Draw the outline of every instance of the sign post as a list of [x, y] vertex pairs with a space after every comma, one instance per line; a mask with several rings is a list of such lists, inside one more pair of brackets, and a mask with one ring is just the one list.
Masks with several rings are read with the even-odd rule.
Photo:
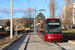
[[16, 24], [15, 35], [17, 38], [17, 29], [18, 21], [16, 19]]

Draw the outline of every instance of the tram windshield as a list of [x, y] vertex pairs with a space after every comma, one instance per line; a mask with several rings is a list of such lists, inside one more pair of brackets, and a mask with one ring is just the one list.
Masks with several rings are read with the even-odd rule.
[[46, 28], [47, 31], [45, 32], [50, 33], [61, 33], [62, 31], [61, 32], [61, 27], [60, 20], [47, 20], [45, 24], [46, 24], [46, 25], [47, 30]]

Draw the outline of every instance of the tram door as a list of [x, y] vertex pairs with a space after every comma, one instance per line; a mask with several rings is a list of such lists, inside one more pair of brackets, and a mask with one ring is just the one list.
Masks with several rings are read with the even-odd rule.
[[42, 24], [41, 27], [41, 37], [44, 38], [44, 24]]
[[38, 33], [40, 36], [40, 26], [38, 26]]

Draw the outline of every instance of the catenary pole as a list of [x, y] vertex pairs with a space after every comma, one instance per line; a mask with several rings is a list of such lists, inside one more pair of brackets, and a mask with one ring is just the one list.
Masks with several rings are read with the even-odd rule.
[[34, 22], [34, 33], [36, 33], [35, 23], [37, 22], [35, 21], [36, 15], [36, 8], [35, 6], [35, 11]]
[[10, 0], [10, 39], [13, 39], [13, 0]]

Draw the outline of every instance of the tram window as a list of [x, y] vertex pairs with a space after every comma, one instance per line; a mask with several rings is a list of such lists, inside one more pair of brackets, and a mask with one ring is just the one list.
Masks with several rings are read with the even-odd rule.
[[46, 20], [44, 24], [45, 33], [48, 33], [47, 26], [48, 28], [47, 22]]
[[39, 27], [39, 31], [38, 31], [40, 35], [40, 25]]
[[60, 20], [56, 20], [55, 22], [51, 22], [51, 20], [49, 20], [47, 21], [48, 27], [48, 32], [51, 33], [61, 33], [61, 27]]
[[38, 25], [37, 27], [37, 34], [38, 32]]
[[45, 20], [44, 26], [45, 24], [44, 29], [45, 27], [45, 33], [61, 33], [61, 27], [60, 20], [55, 20], [55, 23], [52, 19], [52, 22], [51, 20], [47, 20], [46, 22]]

